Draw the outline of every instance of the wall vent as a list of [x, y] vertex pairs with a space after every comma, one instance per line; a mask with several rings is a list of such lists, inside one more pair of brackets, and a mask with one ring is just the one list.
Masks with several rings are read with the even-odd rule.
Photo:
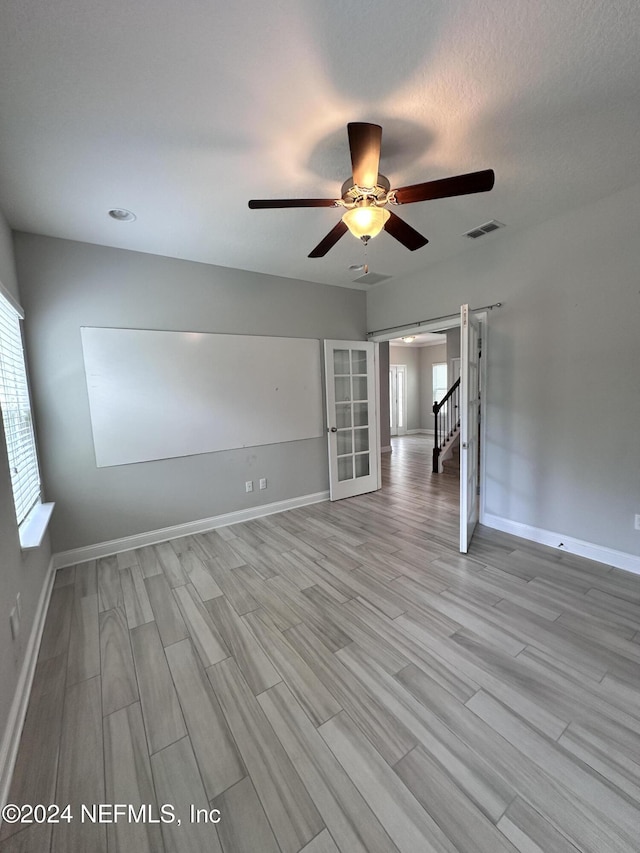
[[505, 227], [505, 225], [495, 220], [492, 220], [467, 232], [463, 236], [473, 239], [475, 239], [499, 229]]

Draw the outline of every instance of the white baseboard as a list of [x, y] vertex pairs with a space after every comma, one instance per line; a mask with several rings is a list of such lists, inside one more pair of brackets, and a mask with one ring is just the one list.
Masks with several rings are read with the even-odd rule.
[[0, 746], [0, 804], [6, 804], [27, 709], [47, 611], [55, 577], [53, 556], [49, 563], [43, 584], [17, 685]]
[[433, 436], [434, 434], [434, 430], [424, 429], [411, 429], [406, 431], [407, 436], [408, 435], [421, 434]]
[[54, 567], [57, 569], [118, 553], [123, 551], [163, 542], [180, 537], [199, 533], [304, 506], [324, 501], [329, 499], [329, 491], [324, 491], [228, 513], [213, 517], [198, 520], [105, 542], [53, 554]]
[[392, 452], [392, 448], [390, 445], [388, 446], [381, 447], [381, 453], [388, 453]]
[[591, 543], [555, 532], [538, 528], [491, 514], [485, 513], [480, 522], [488, 527], [580, 556], [636, 574], [640, 574], [640, 557], [613, 549]]

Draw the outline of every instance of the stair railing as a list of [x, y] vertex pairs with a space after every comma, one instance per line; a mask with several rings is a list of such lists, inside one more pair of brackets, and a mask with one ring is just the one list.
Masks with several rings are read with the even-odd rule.
[[460, 424], [459, 410], [460, 379], [458, 378], [448, 391], [441, 401], [433, 404], [433, 411], [435, 420], [434, 427], [433, 473], [439, 473], [439, 458], [442, 451], [454, 435]]

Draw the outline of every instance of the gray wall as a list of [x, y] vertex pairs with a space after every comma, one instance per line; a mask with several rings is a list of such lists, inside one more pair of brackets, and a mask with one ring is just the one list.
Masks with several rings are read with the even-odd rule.
[[[360, 340], [366, 336], [364, 292], [262, 275], [237, 270], [21, 233], [15, 235], [16, 259], [23, 301], [30, 316], [27, 339], [48, 493], [57, 503], [52, 529], [53, 551], [66, 550], [328, 489], [328, 476], [325, 438], [98, 469], [95, 465], [79, 327], [96, 326]], [[244, 482], [267, 477], [268, 490], [245, 494]]]
[[6, 289], [18, 300], [18, 288], [11, 231], [1, 211], [0, 212], [0, 280]]
[[421, 428], [433, 432], [434, 428], [433, 401], [433, 363], [443, 363], [447, 361], [447, 344], [437, 344], [439, 345], [420, 347], [419, 352], [420, 378], [420, 414]]
[[638, 282], [640, 247], [637, 231], [640, 214], [640, 185], [636, 185], [520, 233], [509, 228], [466, 247], [462, 255], [429, 269], [429, 289], [424, 288], [424, 274], [380, 286], [368, 293], [368, 326], [375, 329], [455, 312], [464, 301], [476, 306], [502, 301], [505, 305], [489, 314], [487, 404], [486, 511], [504, 518], [635, 555], [640, 554], [640, 532], [633, 530], [634, 514], [640, 512], [640, 448], [637, 435], [640, 421], [640, 289]]
[[[2, 420], [0, 415], [0, 686], [0, 740], [5, 732], [11, 705], [16, 689], [20, 671], [50, 559], [49, 539], [47, 535], [41, 547], [24, 553], [20, 550]], [[1, 213], [0, 215], [0, 280], [6, 289], [20, 302], [20, 297], [17, 287], [10, 231]], [[15, 643], [11, 638], [9, 617], [18, 593], [22, 594], [22, 618], [19, 635]]]

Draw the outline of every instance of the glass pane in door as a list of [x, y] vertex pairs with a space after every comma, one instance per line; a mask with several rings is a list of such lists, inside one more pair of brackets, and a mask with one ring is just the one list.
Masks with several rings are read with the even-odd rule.
[[353, 400], [367, 401], [367, 377], [366, 376], [355, 376], [352, 378], [353, 386]]
[[352, 443], [352, 432], [349, 428], [348, 430], [339, 430], [337, 434], [337, 454], [340, 456], [351, 453], [353, 448]]
[[347, 457], [338, 458], [338, 480], [341, 481], [349, 480], [353, 479], [353, 456], [345, 456]]
[[351, 414], [351, 404], [338, 403], [336, 406], [336, 425], [338, 429], [351, 427], [352, 423]]
[[363, 350], [351, 350], [352, 372], [354, 374], [367, 374], [367, 353]]
[[334, 350], [334, 375], [348, 375], [351, 373], [350, 366], [349, 350]]
[[351, 401], [351, 381], [349, 377], [342, 377], [336, 376], [334, 381], [335, 385], [335, 397], [336, 403], [340, 402]]
[[404, 399], [405, 391], [404, 384], [405, 374], [404, 370], [397, 370], [397, 414], [398, 426], [401, 430], [405, 427], [403, 414], [404, 412]]
[[354, 426], [368, 426], [368, 404], [364, 402], [353, 403], [353, 420]]
[[356, 478], [364, 477], [369, 475], [370, 470], [369, 463], [369, 453], [363, 453], [365, 454], [356, 455], [355, 460]]
[[354, 429], [354, 451], [358, 452], [369, 451], [369, 431], [367, 427]]

